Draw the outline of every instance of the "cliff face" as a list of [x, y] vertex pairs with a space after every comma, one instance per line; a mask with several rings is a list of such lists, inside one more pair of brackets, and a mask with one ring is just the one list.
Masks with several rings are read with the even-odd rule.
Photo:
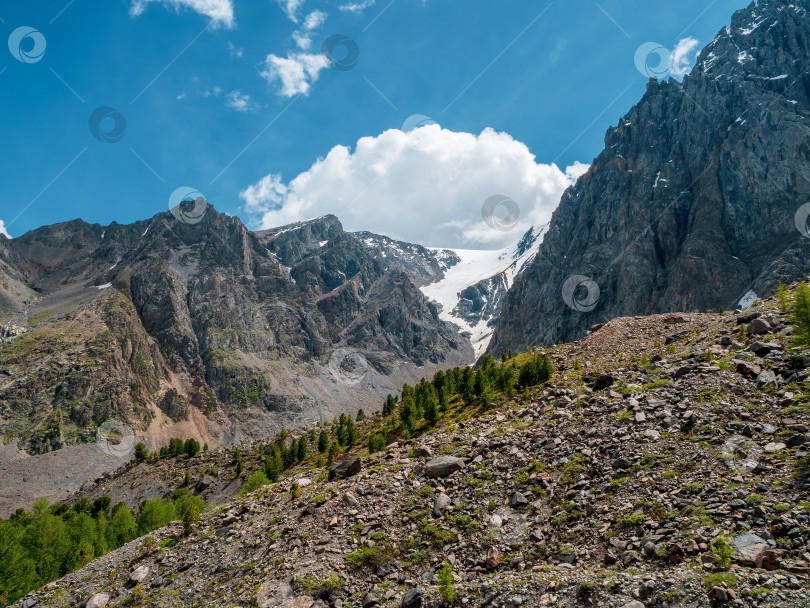
[[810, 110], [808, 65], [810, 61], [810, 4], [806, 1], [767, 0], [755, 3], [734, 15], [731, 23], [699, 55], [695, 69], [680, 82], [651, 80], [643, 98], [605, 137], [605, 148], [579, 182], [565, 192], [536, 258], [508, 292], [489, 351], [497, 353], [531, 344], [548, 344], [582, 337], [590, 326], [618, 316], [682, 310], [732, 308], [749, 292], [767, 294], [780, 279], [788, 281], [806, 274], [810, 242], [795, 226], [800, 206], [810, 201]]
[[[183, 223], [167, 212], [131, 225], [94, 226], [80, 220], [44, 227], [12, 240], [0, 239], [0, 296], [2, 328], [0, 350], [0, 430], [28, 453], [41, 453], [95, 439], [96, 426], [111, 417], [123, 420], [155, 445], [177, 425], [184, 425], [181, 433], [217, 443], [230, 443], [246, 436], [262, 436], [282, 426], [299, 426], [344, 411], [376, 407], [395, 386], [430, 372], [432, 367], [471, 362], [472, 350], [415, 286], [443, 272], [428, 250], [368, 234], [346, 234], [333, 216], [254, 234], [237, 219], [209, 209], [198, 224]], [[392, 254], [394, 248], [411, 247], [411, 258]]]

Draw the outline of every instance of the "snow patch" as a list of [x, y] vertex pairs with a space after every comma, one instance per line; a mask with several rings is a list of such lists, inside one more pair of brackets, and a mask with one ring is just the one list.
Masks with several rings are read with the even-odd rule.
[[752, 306], [755, 301], [759, 299], [757, 295], [753, 290], [749, 290], [739, 301], [738, 306], [743, 309]]
[[461, 299], [459, 294], [470, 286], [499, 275], [506, 289], [510, 288], [515, 278], [529, 262], [534, 259], [548, 225], [539, 229], [537, 239], [520, 255], [518, 248], [520, 243], [498, 250], [431, 249], [441, 264], [442, 259], [460, 259], [457, 263], [445, 269], [444, 277], [439, 281], [420, 287], [424, 295], [441, 305], [440, 319], [458, 325], [463, 332], [469, 332], [476, 359], [486, 351], [494, 330], [487, 324], [490, 319], [483, 319], [472, 325], [464, 319], [453, 314]]
[[106, 283], [106, 284], [95, 286], [95, 288], [100, 290], [112, 287], [112, 283]]

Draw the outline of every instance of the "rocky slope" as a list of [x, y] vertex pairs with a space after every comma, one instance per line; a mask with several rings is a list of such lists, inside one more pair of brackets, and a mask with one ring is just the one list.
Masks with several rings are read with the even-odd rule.
[[[551, 382], [509, 399], [499, 398], [491, 410], [455, 402], [434, 431], [390, 443], [383, 452], [359, 454], [359, 467], [341, 465], [348, 476], [331, 480], [310, 458], [279, 481], [208, 512], [188, 537], [176, 523], [134, 541], [20, 601], [16, 606], [166, 606], [171, 605], [320, 607], [331, 606], [567, 606], [695, 608], [712, 605], [802, 607], [810, 604], [810, 461], [807, 450], [810, 352], [786, 348], [792, 331], [776, 302], [770, 300], [738, 313], [671, 314], [614, 319], [580, 341], [548, 349], [557, 370]], [[99, 483], [104, 487], [139, 487], [161, 467], [168, 488], [190, 470], [193, 483], [218, 464], [216, 487], [238, 488], [263, 456], [252, 453], [249, 447], [242, 476], [233, 469], [233, 456], [221, 451], [183, 460], [136, 464]], [[361, 434], [377, 432], [380, 414], [361, 424]], [[166, 488], [130, 495], [131, 502], [162, 493]]]
[[803, 275], [810, 250], [803, 207], [810, 193], [807, 168], [810, 107], [807, 74], [810, 51], [810, 4], [805, 0], [759, 0], [734, 15], [731, 22], [699, 55], [696, 66], [681, 82], [651, 80], [643, 99], [605, 135], [605, 148], [585, 175], [564, 194], [536, 258], [509, 291], [489, 350], [496, 354], [528, 344], [550, 344], [583, 336], [589, 326], [618, 316], [682, 310], [733, 308], [748, 293], [771, 293], [779, 279], [789, 281]]
[[[0, 513], [30, 502], [24, 481], [42, 468], [25, 457], [92, 441], [102, 421], [120, 419], [154, 450], [173, 436], [195, 437], [214, 446], [267, 436], [282, 427], [307, 425], [342, 412], [377, 407], [383, 397], [405, 381], [413, 382], [439, 368], [473, 361], [472, 349], [415, 286], [438, 276], [441, 270], [424, 248], [412, 246], [413, 256], [382, 255], [363, 241], [373, 240], [392, 250], [397, 244], [383, 237], [347, 234], [334, 216], [272, 231], [252, 233], [239, 220], [208, 208], [198, 222], [181, 221], [169, 212], [129, 225], [96, 226], [79, 220], [37, 229], [11, 241], [0, 237], [0, 392], [0, 429], [5, 439], [0, 456]], [[58, 498], [82, 483], [70, 458], [62, 471], [56, 458], [47, 495]]]

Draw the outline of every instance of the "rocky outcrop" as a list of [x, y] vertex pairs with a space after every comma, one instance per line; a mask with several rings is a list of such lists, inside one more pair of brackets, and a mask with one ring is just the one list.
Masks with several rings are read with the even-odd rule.
[[[39, 454], [77, 443], [93, 442], [99, 425], [110, 418], [123, 421], [154, 450], [167, 440], [172, 428], [213, 446], [267, 436], [281, 428], [305, 425], [362, 407], [371, 412], [401, 382], [415, 382], [439, 368], [473, 361], [472, 350], [414, 284], [443, 271], [428, 250], [412, 245], [410, 262], [390, 251], [409, 248], [385, 238], [346, 233], [333, 216], [253, 234], [237, 219], [209, 209], [198, 223], [185, 223], [169, 212], [129, 225], [98, 226], [78, 220], [41, 228], [11, 240], [0, 237], [0, 308], [8, 313], [0, 327], [0, 430], [26, 454]], [[0, 475], [0, 484], [19, 487], [25, 467], [18, 467], [13, 479]], [[390, 253], [367, 245], [373, 239]]]
[[516, 282], [506, 297], [490, 351], [496, 353], [530, 344], [549, 344], [581, 337], [590, 326], [621, 315], [735, 307], [747, 293], [767, 294], [779, 279], [789, 281], [806, 273], [810, 244], [803, 210], [810, 191], [807, 168], [810, 107], [806, 72], [810, 55], [810, 21], [808, 1], [763, 0], [735, 13], [730, 24], [699, 55], [695, 69], [680, 82], [651, 80], [643, 99], [605, 135], [605, 148], [585, 175], [564, 194], [535, 261]]

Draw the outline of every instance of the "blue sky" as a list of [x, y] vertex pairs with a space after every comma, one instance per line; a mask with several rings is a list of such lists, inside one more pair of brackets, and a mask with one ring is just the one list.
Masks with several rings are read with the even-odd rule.
[[[5, 143], [0, 152], [0, 219], [13, 237], [42, 225], [77, 218], [104, 224], [144, 219], [166, 209], [173, 190], [186, 186], [196, 188], [220, 211], [239, 216], [253, 228], [334, 211], [350, 229], [368, 229], [431, 245], [497, 247], [515, 239], [525, 226], [546, 220], [560, 193], [602, 149], [604, 132], [642, 96], [647, 80], [634, 65], [635, 51], [646, 41], [689, 51], [680, 63], [685, 66], [745, 2], [738, 0], [641, 1], [417, 0], [70, 0], [24, 2], [0, 1], [0, 31], [6, 39], [24, 25], [39, 31], [46, 42], [45, 54], [26, 64], [5, 48], [0, 49], [0, 122]], [[518, 201], [522, 222], [511, 231], [487, 230], [480, 213], [486, 198], [501, 194]], [[323, 42], [341, 34], [360, 51], [354, 66], [332, 70], [321, 53]], [[401, 134], [403, 123], [415, 113], [440, 124]], [[88, 122], [98, 107], [107, 107], [100, 129], [112, 143], [94, 137]], [[337, 46], [332, 60], [340, 68], [345, 44]], [[35, 41], [23, 38], [23, 53], [31, 52]], [[295, 78], [297, 69], [309, 69], [309, 77]]]

